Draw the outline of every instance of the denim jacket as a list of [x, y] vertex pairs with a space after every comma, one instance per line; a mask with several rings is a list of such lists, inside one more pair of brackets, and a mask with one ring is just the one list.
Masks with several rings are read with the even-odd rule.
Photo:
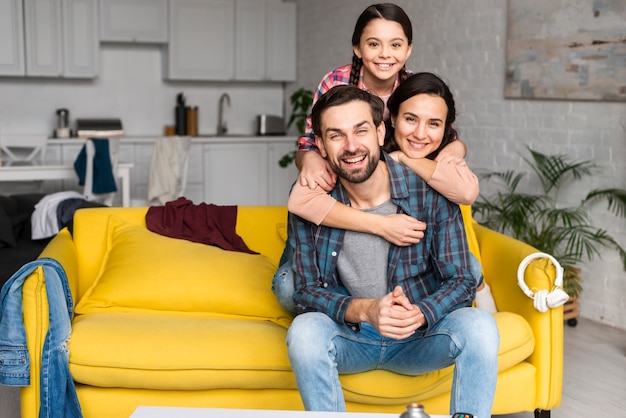
[[42, 352], [40, 403], [39, 417], [83, 417], [76, 393], [74, 382], [69, 372], [69, 352], [67, 344], [70, 336], [73, 303], [64, 269], [55, 259], [43, 258], [28, 263], [19, 270], [5, 283], [0, 294], [0, 384], [15, 386], [30, 386], [30, 362], [26, 342], [26, 333], [23, 321], [22, 288], [27, 277], [40, 266], [43, 268], [49, 307], [49, 326]]

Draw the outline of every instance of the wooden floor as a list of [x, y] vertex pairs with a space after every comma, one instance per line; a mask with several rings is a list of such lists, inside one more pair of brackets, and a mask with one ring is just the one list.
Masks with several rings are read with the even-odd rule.
[[[561, 407], [552, 411], [552, 418], [592, 417], [626, 417], [626, 403], [626, 331], [616, 329], [587, 320], [581, 319], [576, 327], [565, 326], [565, 340], [563, 397]], [[0, 385], [0, 418], [19, 418], [18, 390]], [[494, 416], [498, 418], [531, 418], [535, 415], [531, 412]]]
[[[626, 417], [626, 331], [606, 326], [584, 319], [580, 319], [576, 327], [566, 326], [564, 332], [564, 374], [562, 403], [560, 407], [552, 410], [551, 418], [595, 417]], [[533, 418], [533, 412], [493, 416], [499, 418]]]

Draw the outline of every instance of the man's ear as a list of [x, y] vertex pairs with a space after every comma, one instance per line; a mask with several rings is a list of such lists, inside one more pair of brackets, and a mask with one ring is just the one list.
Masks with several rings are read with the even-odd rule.
[[379, 146], [383, 147], [385, 138], [386, 132], [386, 126], [384, 121], [382, 121], [377, 128], [377, 133], [379, 145]]
[[320, 151], [321, 156], [324, 158], [328, 157], [324, 146], [324, 142], [320, 137], [316, 135], [315, 137], [315, 141], [316, 145]]

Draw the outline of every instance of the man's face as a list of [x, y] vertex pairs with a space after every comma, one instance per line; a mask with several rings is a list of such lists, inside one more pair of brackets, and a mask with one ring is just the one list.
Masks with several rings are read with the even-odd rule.
[[362, 101], [353, 101], [342, 105], [332, 106], [323, 111], [321, 115], [321, 128], [322, 138], [317, 137], [316, 141], [323, 157], [327, 159], [334, 172], [341, 178], [353, 183], [362, 183], [370, 177], [378, 165], [380, 150], [384, 140], [385, 128], [383, 122], [378, 127], [374, 125], [369, 104]]

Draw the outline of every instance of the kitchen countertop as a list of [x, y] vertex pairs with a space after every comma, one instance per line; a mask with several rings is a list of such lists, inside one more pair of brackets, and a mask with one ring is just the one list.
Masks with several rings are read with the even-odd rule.
[[[192, 143], [239, 143], [262, 142], [291, 142], [296, 143], [297, 139], [297, 135], [285, 136], [269, 136], [271, 135], [264, 136], [244, 134], [239, 135], [235, 134], [230, 134], [226, 136], [203, 135], [192, 137]], [[121, 142], [132, 142], [136, 143], [147, 142], [154, 142], [163, 135], [156, 135], [152, 136], [146, 135], [142, 136], [126, 136], [121, 138]], [[87, 138], [48, 138], [48, 143], [67, 144], [72, 144], [81, 141], [83, 141]]]

